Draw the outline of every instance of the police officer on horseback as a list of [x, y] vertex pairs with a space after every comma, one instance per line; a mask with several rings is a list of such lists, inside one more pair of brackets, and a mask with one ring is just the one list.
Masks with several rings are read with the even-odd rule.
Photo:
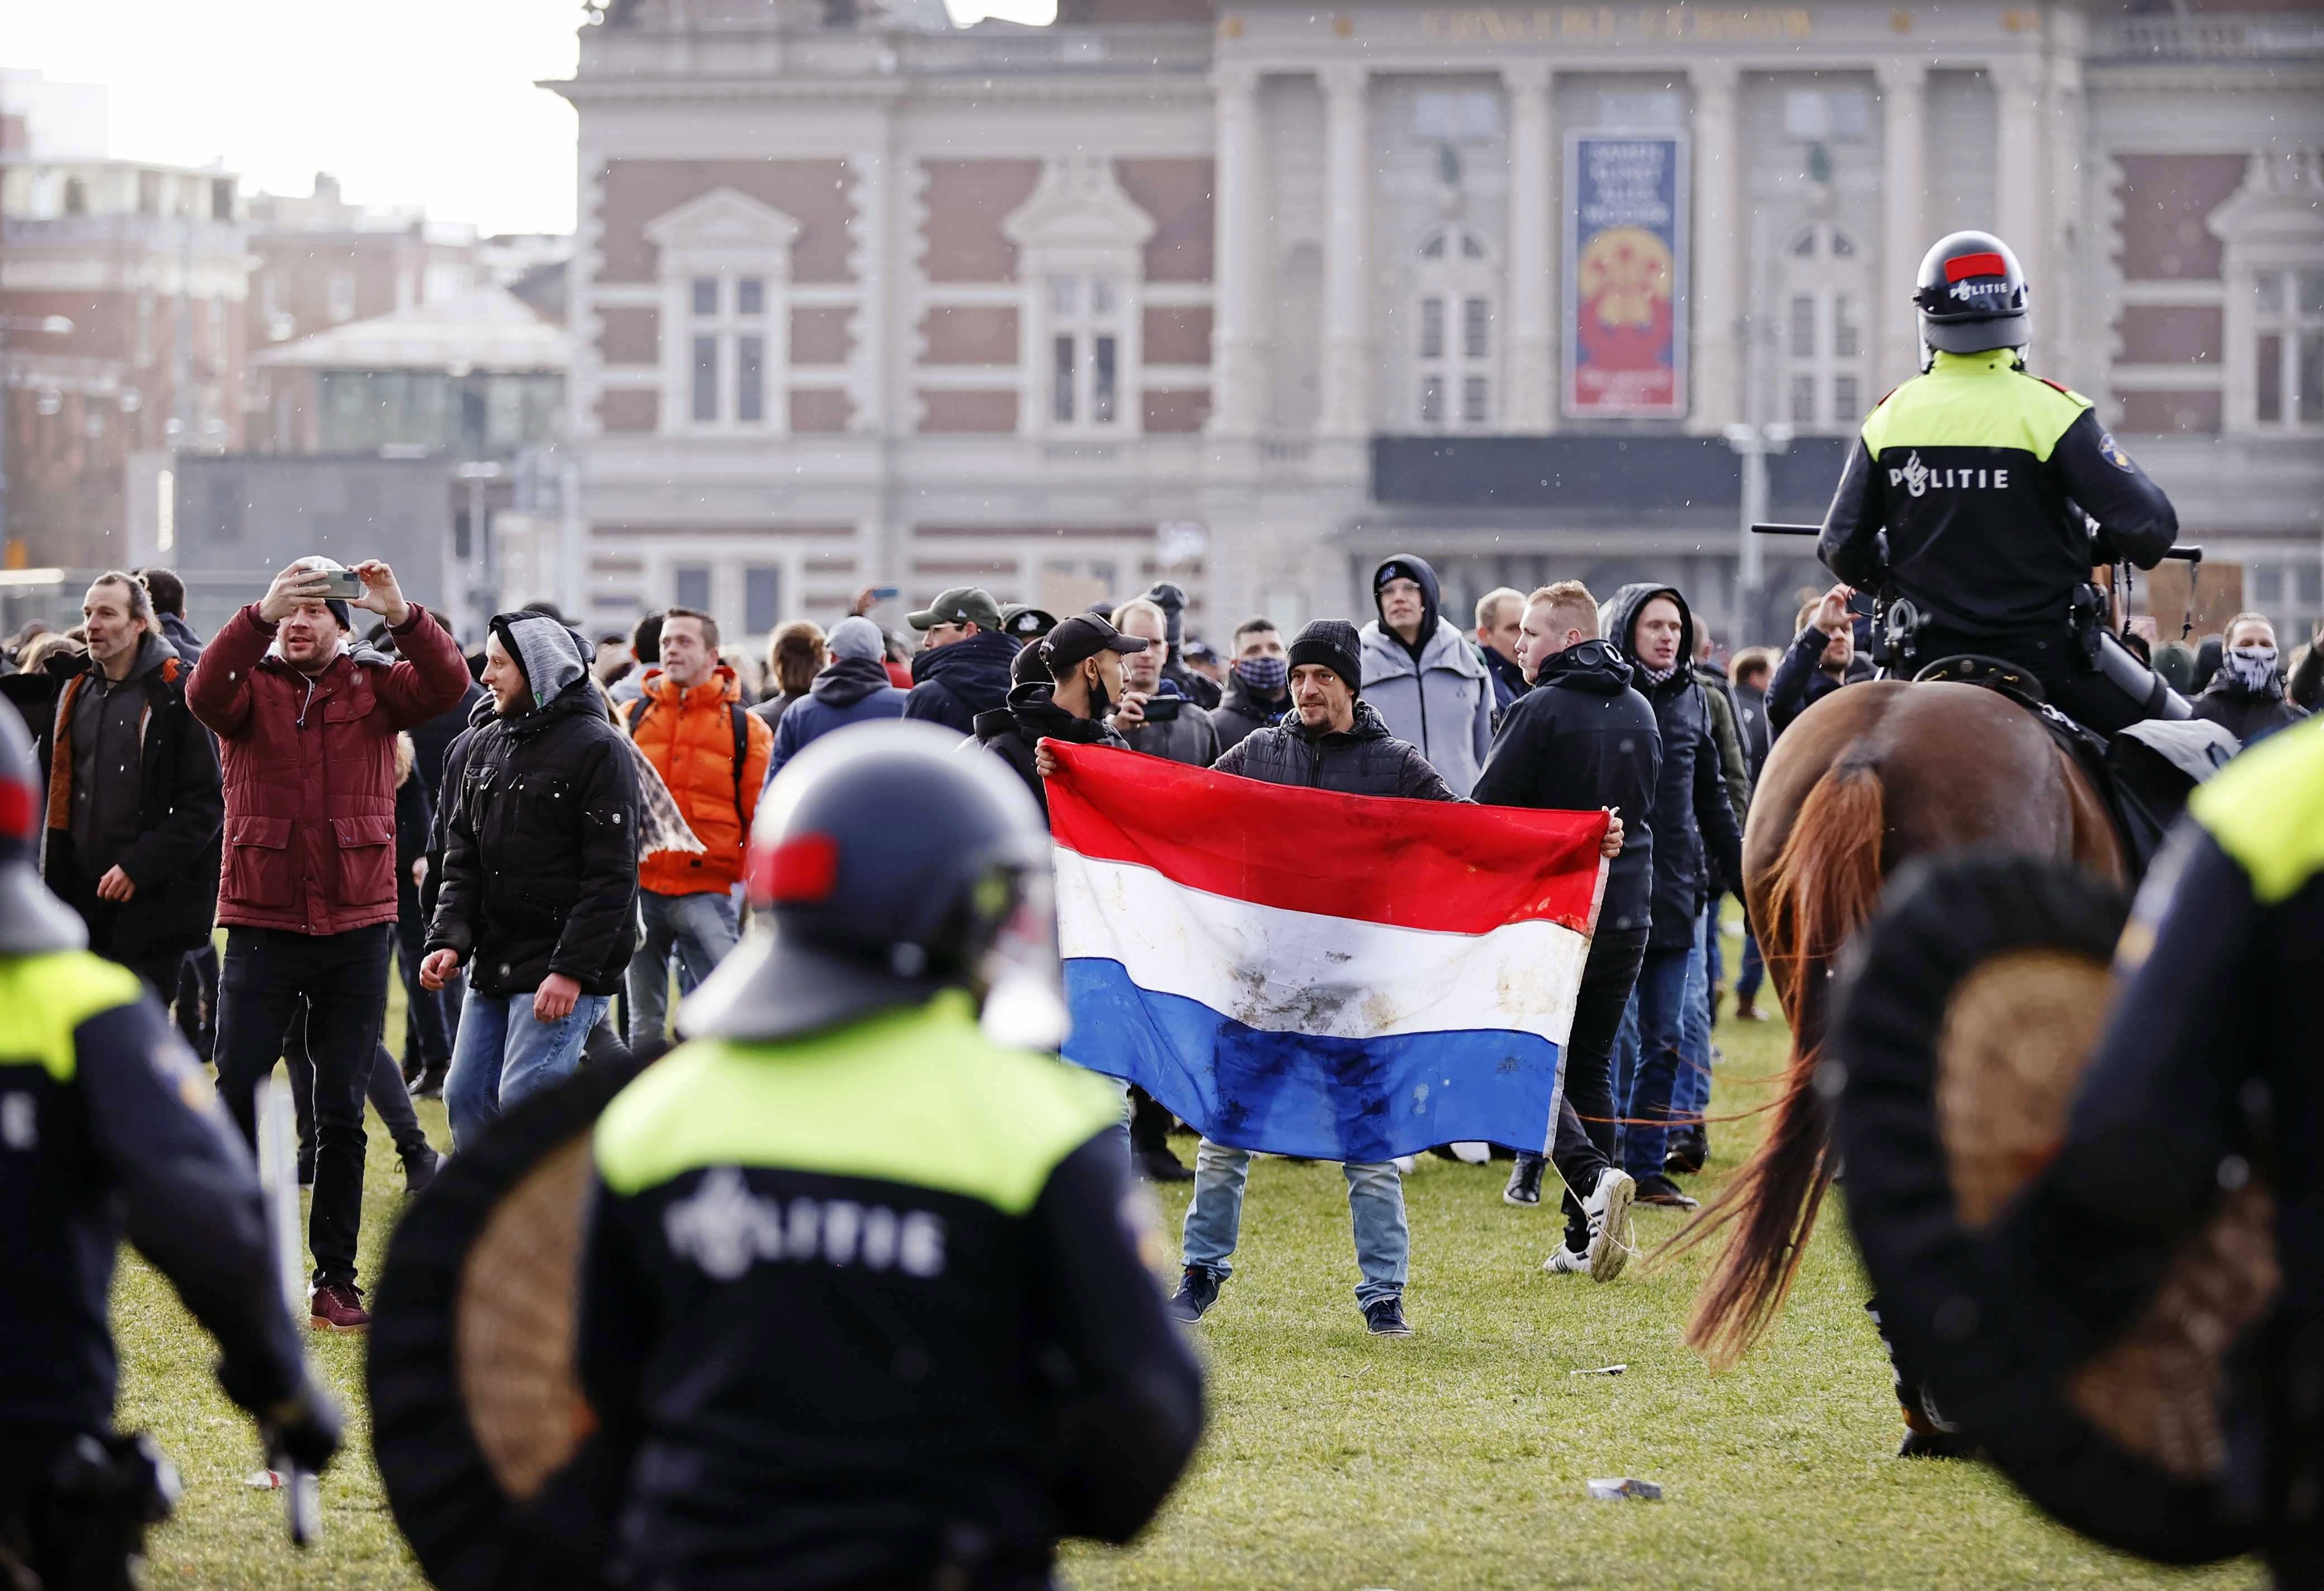
[[1891, 392], [1865, 421], [1821, 531], [1820, 558], [1843, 581], [1886, 588], [1891, 671], [1968, 652], [1997, 659], [2032, 676], [2052, 703], [2087, 726], [2107, 734], [2142, 717], [2186, 716], [2185, 705], [2107, 633], [2105, 592], [2090, 582], [2092, 566], [2123, 560], [2149, 569], [2171, 549], [2178, 528], [2173, 506], [2099, 424], [2089, 399], [2026, 372], [2021, 352], [2028, 341], [2027, 285], [2013, 252], [1989, 234], [1962, 231], [1941, 239], [1923, 260], [1915, 292], [1923, 344], [1923, 375]]
[[173, 1472], [147, 1438], [111, 1431], [118, 1362], [106, 1319], [116, 1252], [124, 1233], [171, 1281], [223, 1350], [217, 1375], [228, 1395], [267, 1424], [277, 1453], [311, 1472], [327, 1464], [339, 1442], [340, 1417], [330, 1398], [309, 1380], [275, 1270], [263, 1192], [250, 1155], [208, 1079], [133, 972], [88, 952], [82, 920], [42, 883], [33, 852], [42, 816], [31, 738], [14, 710], [0, 706], [0, 1586], [126, 1591], [145, 1529], [167, 1517], [177, 1489]]

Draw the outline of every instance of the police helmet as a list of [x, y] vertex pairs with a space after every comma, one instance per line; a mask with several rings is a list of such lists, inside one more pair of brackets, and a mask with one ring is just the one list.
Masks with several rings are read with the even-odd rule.
[[1047, 889], [1049, 836], [1037, 807], [1019, 778], [997, 757], [930, 724], [889, 720], [847, 727], [818, 738], [779, 772], [760, 804], [749, 846], [745, 883], [756, 920], [750, 935], [681, 1007], [679, 1027], [687, 1035], [773, 1041], [922, 1001], [948, 986], [988, 994], [997, 944], [1008, 932], [1046, 946], [1047, 980], [1056, 978]]
[[32, 738], [13, 706], [0, 706], [0, 955], [31, 955], [84, 948], [88, 934], [82, 918], [48, 890], [39, 872], [39, 847], [43, 815]]
[[2000, 348], [2023, 348], [2030, 339], [2027, 285], [2015, 254], [1999, 238], [1984, 232], [1963, 230], [1942, 238], [1925, 254], [1919, 270], [1914, 295], [1924, 351], [1969, 354]]

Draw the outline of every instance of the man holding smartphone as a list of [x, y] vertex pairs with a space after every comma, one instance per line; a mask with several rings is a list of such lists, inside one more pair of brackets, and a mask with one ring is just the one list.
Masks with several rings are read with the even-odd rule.
[[1167, 618], [1161, 606], [1147, 597], [1139, 597], [1115, 610], [1111, 623], [1123, 635], [1146, 639], [1147, 650], [1122, 657], [1123, 698], [1111, 717], [1111, 725], [1132, 750], [1200, 767], [1210, 767], [1220, 755], [1219, 737], [1209, 712], [1180, 691], [1176, 682], [1165, 677]]
[[[254, 1089], [280, 1057], [284, 1035], [304, 1001], [309, 1050], [315, 1066], [316, 1178], [309, 1235], [315, 1263], [311, 1321], [318, 1329], [362, 1332], [370, 1323], [355, 1281], [364, 1157], [364, 1100], [383, 1019], [389, 943], [399, 911], [395, 861], [396, 735], [453, 707], [470, 682], [457, 643], [429, 614], [405, 599], [388, 564], [372, 560], [346, 570], [327, 559], [306, 558], [281, 571], [262, 598], [234, 615], [207, 647], [185, 692], [192, 714], [218, 736], [224, 768], [225, 842], [217, 919], [229, 931], [221, 979], [216, 1055], [220, 1091], [245, 1137], [255, 1142]], [[395, 639], [398, 661], [349, 642], [354, 607], [382, 615]]]

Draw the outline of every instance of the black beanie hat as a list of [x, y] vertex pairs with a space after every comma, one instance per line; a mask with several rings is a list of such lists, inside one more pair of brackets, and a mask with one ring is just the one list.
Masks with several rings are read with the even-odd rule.
[[1345, 680], [1352, 694], [1360, 692], [1360, 651], [1358, 633], [1353, 625], [1342, 620], [1317, 620], [1305, 625], [1292, 643], [1289, 655], [1289, 666], [1318, 665], [1329, 668]]

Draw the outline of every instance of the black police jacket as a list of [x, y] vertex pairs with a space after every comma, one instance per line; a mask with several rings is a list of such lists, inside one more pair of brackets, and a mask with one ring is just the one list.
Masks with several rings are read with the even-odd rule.
[[978, 743], [1002, 758], [1027, 785], [1047, 817], [1048, 808], [1045, 783], [1036, 767], [1036, 752], [1040, 740], [1049, 738], [1074, 745], [1096, 745], [1129, 751], [1128, 742], [1104, 723], [1075, 717], [1054, 703], [1052, 684], [1032, 681], [1012, 688], [1003, 708], [978, 714], [973, 726]]
[[[1660, 735], [1660, 758], [1650, 820], [1654, 834], [1651, 945], [1656, 948], [1683, 948], [1692, 945], [1696, 920], [1711, 893], [1713, 863], [1721, 880], [1741, 880], [1740, 834], [1726, 791], [1702, 685], [1688, 664], [1681, 662], [1666, 680], [1639, 686], [1654, 711]], [[1637, 616], [1655, 597], [1670, 597], [1679, 608], [1682, 624], [1678, 658], [1691, 657], [1696, 635], [1690, 609], [1680, 593], [1670, 587], [1641, 582], [1619, 588], [1609, 603], [1611, 636], [1625, 646], [1631, 640]]]
[[776, 1043], [695, 1040], [654, 1065], [611, 1104], [594, 1130], [595, 1190], [582, 1244], [576, 1369], [610, 1444], [631, 1457], [622, 1535], [633, 1584], [696, 1587], [1044, 1586], [1061, 1535], [1126, 1541], [1153, 1514], [1192, 1453], [1202, 1425], [1200, 1376], [1141, 1258], [1114, 1087], [1073, 1067], [985, 1040], [965, 993], [952, 989], [929, 1001]]
[[107, 1318], [116, 1251], [124, 1234], [167, 1278], [224, 1351], [219, 1380], [236, 1402], [255, 1412], [293, 1395], [305, 1379], [300, 1342], [283, 1302], [263, 1194], [250, 1154], [207, 1077], [133, 974], [81, 950], [0, 957], [0, 1493], [23, 1490], [71, 1436], [110, 1431], [118, 1367]]
[[614, 994], [635, 946], [640, 794], [632, 753], [585, 677], [541, 708], [512, 719], [492, 715], [454, 747], [446, 769], [442, 868], [427, 948], [458, 950], [473, 987], [493, 995], [530, 992], [552, 973], [571, 976], [590, 995]]
[[1654, 709], [1632, 685], [1633, 669], [1608, 642], [1591, 639], [1548, 658], [1528, 692], [1512, 702], [1471, 796], [1479, 804], [1577, 811], [1616, 808], [1624, 827], [1624, 845], [1609, 869], [1599, 920], [1609, 932], [1649, 927], [1655, 845], [1651, 808], [1661, 762], [1661, 737]]
[[[1843, 580], [1869, 588], [1886, 581], [1942, 630], [1973, 635], [2056, 634], [2064, 629], [2075, 590], [2109, 551], [2152, 569], [2175, 541], [2178, 522], [2169, 500], [2101, 428], [2088, 398], [2024, 373], [2011, 349], [1969, 355], [1937, 354], [1932, 370], [1891, 392], [1866, 421], [1823, 523], [1819, 549], [1823, 563]], [[2094, 553], [2086, 528], [2070, 503], [2098, 520], [2106, 545]]]
[[1311, 787], [1349, 794], [1441, 800], [1460, 800], [1416, 746], [1392, 736], [1374, 708], [1358, 698], [1352, 724], [1347, 731], [1311, 730], [1293, 713], [1279, 724], [1257, 730], [1241, 740], [1213, 764], [1214, 771], [1271, 783]]

